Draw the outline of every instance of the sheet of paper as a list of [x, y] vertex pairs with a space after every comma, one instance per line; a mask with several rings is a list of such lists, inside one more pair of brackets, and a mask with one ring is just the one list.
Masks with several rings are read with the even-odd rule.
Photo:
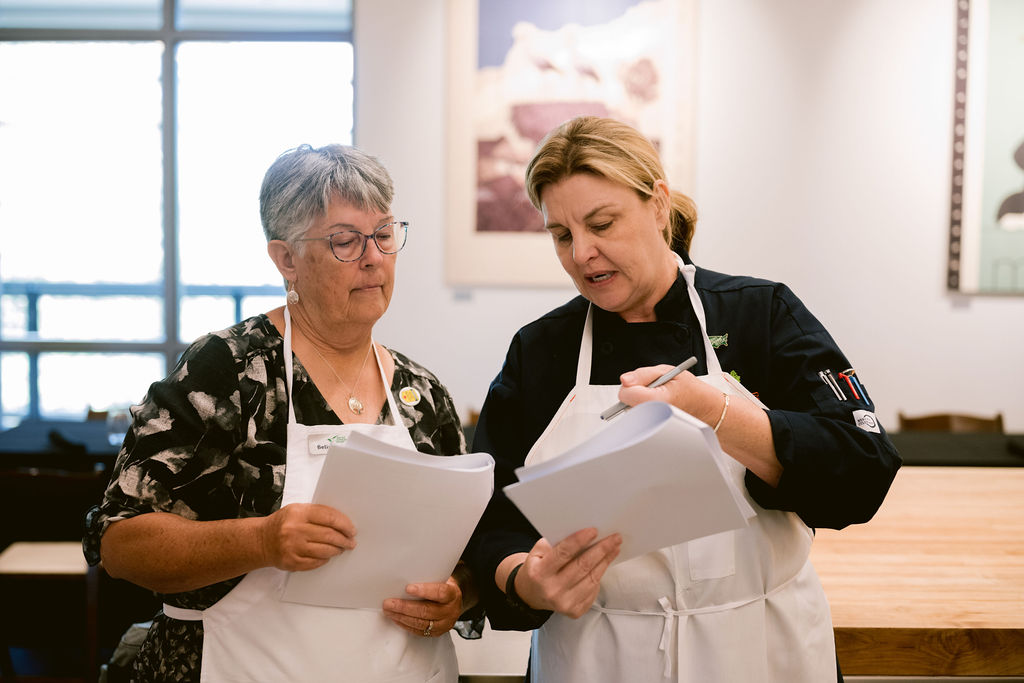
[[616, 563], [665, 547], [744, 526], [753, 512], [720, 463], [724, 457], [711, 427], [666, 403], [650, 402], [632, 408], [596, 435], [563, 454], [541, 464], [517, 469], [520, 481], [503, 489], [529, 520], [553, 544], [581, 528], [596, 527], [601, 537], [614, 532], [622, 533], [623, 543]]
[[741, 396], [755, 405], [767, 411], [768, 407], [755, 396], [730, 374], [722, 371], [721, 373], [713, 375], [703, 375], [698, 378], [725, 393], [736, 396]]
[[492, 493], [494, 462], [490, 455], [481, 453], [447, 457], [432, 456], [388, 444], [354, 432], [344, 444], [330, 447], [312, 502], [331, 506], [347, 514], [357, 528], [357, 548], [340, 554], [318, 569], [289, 574], [282, 600], [322, 606], [380, 609], [384, 599], [391, 597], [409, 598], [404, 589], [409, 583], [446, 581], [455, 566]]

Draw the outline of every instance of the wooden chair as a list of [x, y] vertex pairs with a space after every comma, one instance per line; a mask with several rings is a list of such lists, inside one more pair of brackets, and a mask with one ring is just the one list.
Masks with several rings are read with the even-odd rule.
[[942, 413], [910, 417], [899, 411], [899, 419], [900, 431], [930, 431], [960, 433], [1004, 433], [1002, 413], [998, 413], [992, 418], [961, 414]]

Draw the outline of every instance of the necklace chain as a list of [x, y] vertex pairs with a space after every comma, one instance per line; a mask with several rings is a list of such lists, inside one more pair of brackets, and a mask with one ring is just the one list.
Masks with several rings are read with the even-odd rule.
[[372, 338], [371, 342], [363, 361], [352, 388], [346, 383], [342, 379], [335, 370], [332, 364], [324, 357], [315, 344], [311, 343], [312, 348], [336, 378], [349, 393], [347, 404], [349, 408], [354, 414], [361, 415], [364, 409], [362, 402], [354, 395], [354, 388], [357, 387], [373, 346]]

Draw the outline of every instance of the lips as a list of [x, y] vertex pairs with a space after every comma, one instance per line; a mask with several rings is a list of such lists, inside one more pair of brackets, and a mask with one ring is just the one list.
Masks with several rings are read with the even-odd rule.
[[610, 280], [614, 275], [614, 271], [601, 271], [584, 275], [584, 279], [591, 284], [601, 284]]

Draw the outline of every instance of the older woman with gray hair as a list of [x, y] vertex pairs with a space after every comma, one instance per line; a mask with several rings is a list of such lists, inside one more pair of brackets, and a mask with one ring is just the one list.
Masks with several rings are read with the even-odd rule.
[[[306, 145], [281, 154], [266, 173], [260, 195], [261, 217], [271, 258], [285, 280], [288, 304], [194, 341], [169, 376], [153, 384], [142, 403], [132, 409], [133, 419], [101, 505], [89, 511], [85, 547], [90, 564], [102, 563], [108, 573], [156, 591], [165, 603], [132, 665], [133, 681], [457, 681], [458, 672], [449, 630], [476, 602], [475, 591], [462, 562], [446, 583], [409, 585], [406, 595], [386, 600], [379, 611], [307, 606], [278, 599], [286, 572], [311, 570], [358, 545], [357, 530], [343, 510], [309, 503], [322, 460], [314, 444], [356, 432], [439, 456], [465, 452], [464, 437], [450, 395], [433, 374], [401, 354], [373, 342], [373, 326], [388, 308], [394, 284], [396, 255], [404, 247], [409, 225], [391, 215], [392, 181], [379, 161], [351, 147], [332, 145], [317, 149]], [[478, 632], [483, 620], [459, 622], [460, 634]]]

